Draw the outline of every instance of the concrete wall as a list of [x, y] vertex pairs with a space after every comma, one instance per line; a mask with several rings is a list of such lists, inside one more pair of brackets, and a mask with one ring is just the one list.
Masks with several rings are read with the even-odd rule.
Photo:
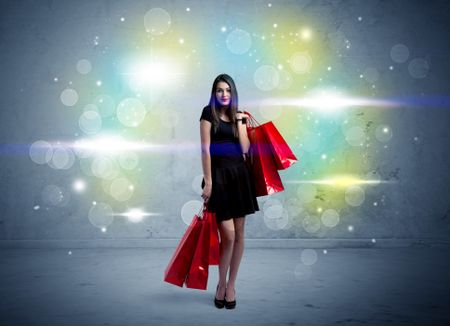
[[[305, 129], [326, 134], [327, 126], [316, 128], [305, 120], [308, 115], [327, 121], [312, 111], [282, 105], [274, 121], [301, 161], [281, 174], [286, 191], [259, 200], [261, 211], [247, 217], [246, 238], [315, 239], [447, 239], [450, 233], [449, 168], [450, 118], [448, 90], [449, 70], [447, 33], [449, 29], [448, 4], [444, 1], [280, 1], [213, 2], [207, 1], [2, 1], [0, 27], [1, 96], [0, 101], [0, 181], [1, 189], [0, 240], [17, 240], [150, 239], [179, 238], [199, 206], [202, 168], [200, 159], [198, 119], [202, 108], [208, 101], [212, 81], [218, 73], [226, 72], [235, 78], [243, 107], [249, 108], [261, 122], [267, 120], [267, 112], [258, 107], [258, 99], [306, 96], [306, 90], [325, 85], [335, 85], [351, 96], [397, 100], [397, 106], [390, 108], [370, 104], [350, 109], [335, 122], [341, 127], [321, 148], [305, 149]], [[94, 103], [99, 94], [108, 94], [116, 107], [124, 98], [136, 96], [122, 79], [124, 57], [133, 63], [135, 53], [150, 56], [152, 49], [168, 52], [186, 67], [180, 82], [150, 97], [142, 96], [148, 114], [139, 128], [118, 126], [115, 116], [103, 117], [102, 129], [130, 140], [163, 145], [161, 150], [134, 151], [140, 163], [132, 169], [122, 168], [116, 155], [117, 176], [107, 179], [88, 174], [92, 163], [77, 155], [69, 144], [88, 135], [80, 129], [79, 119], [88, 104]], [[353, 172], [363, 179], [377, 178], [384, 182], [377, 185], [362, 185], [364, 202], [352, 207], [345, 199], [345, 189], [332, 189], [314, 184], [314, 197], [306, 202], [305, 196], [311, 194], [311, 185], [300, 181], [324, 178], [340, 171]], [[254, 72], [261, 64], [283, 64], [294, 80], [290, 88], [265, 91], [255, 85]], [[164, 35], [155, 36], [145, 32], [144, 16], [151, 8], [162, 7], [171, 16], [171, 27]], [[237, 27], [246, 30], [253, 40], [250, 50], [243, 55], [227, 52], [227, 35]], [[308, 50], [314, 60], [310, 74], [300, 75], [292, 71], [286, 58], [300, 50]], [[364, 127], [365, 147], [351, 146], [345, 139], [345, 119], [352, 121], [359, 117]], [[48, 152], [56, 156], [47, 164], [39, 164], [31, 159], [30, 146], [40, 140], [64, 147]], [[289, 31], [298, 34], [305, 25], [313, 30], [312, 44], [304, 41], [288, 45]], [[135, 207], [155, 214], [135, 223], [122, 215]], [[334, 227], [325, 226], [321, 215], [327, 208], [339, 213], [339, 223]], [[377, 141], [376, 126], [387, 124], [394, 134], [389, 141]], [[79, 99], [72, 107], [62, 101], [64, 89], [77, 89]], [[288, 223], [281, 229], [272, 218], [279, 204]], [[325, 164], [321, 158], [322, 151], [331, 153], [341, 170]], [[73, 188], [77, 179], [84, 182], [85, 190], [78, 192]], [[409, 55], [402, 61], [399, 44], [406, 45]], [[88, 59], [92, 67], [88, 73], [83, 73], [83, 59]], [[74, 163], [67, 169], [59, 169], [51, 164], [63, 165], [72, 158]], [[127, 179], [133, 186], [132, 195], [120, 191], [129, 186]], [[105, 204], [103, 211], [95, 211], [93, 202]], [[272, 45], [268, 44], [271, 31], [276, 34]], [[264, 46], [260, 44], [263, 33], [268, 38]], [[101, 223], [108, 225], [103, 233]]]

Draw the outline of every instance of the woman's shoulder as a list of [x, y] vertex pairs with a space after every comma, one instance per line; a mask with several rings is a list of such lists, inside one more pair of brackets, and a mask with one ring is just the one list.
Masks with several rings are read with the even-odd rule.
[[210, 122], [212, 121], [212, 110], [210, 105], [208, 105], [204, 107], [201, 114], [200, 120], [204, 119]]

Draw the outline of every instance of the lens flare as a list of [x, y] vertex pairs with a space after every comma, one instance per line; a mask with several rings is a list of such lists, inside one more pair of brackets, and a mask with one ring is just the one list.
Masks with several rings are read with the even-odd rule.
[[267, 98], [251, 104], [265, 106], [269, 106], [273, 105], [278, 106], [282, 105], [287, 106], [303, 107], [325, 112], [338, 111], [352, 107], [368, 107], [366, 106], [385, 108], [391, 108], [401, 106], [401, 102], [392, 100], [346, 96], [337, 92], [325, 91], [319, 91], [310, 95], [299, 98]]
[[123, 216], [127, 218], [128, 218], [128, 220], [134, 223], [136, 223], [141, 222], [144, 218], [146, 216], [157, 216], [161, 214], [156, 213], [152, 213], [146, 212], [138, 208], [133, 208], [135, 209], [131, 209], [127, 212], [119, 214], [115, 214], [115, 216]]
[[354, 185], [366, 184], [370, 184], [375, 185], [373, 184], [388, 183], [395, 183], [394, 181], [388, 180], [366, 179], [361, 179], [357, 177], [351, 176], [336, 176], [331, 178], [311, 180], [287, 180], [286, 183], [295, 183], [314, 184], [327, 185], [336, 187], [341, 188], [345, 188]]

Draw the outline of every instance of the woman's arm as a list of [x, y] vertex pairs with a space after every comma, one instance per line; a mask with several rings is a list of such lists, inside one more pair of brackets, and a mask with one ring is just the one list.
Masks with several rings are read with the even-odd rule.
[[[241, 147], [242, 151], [244, 154], [248, 153], [250, 147], [250, 143], [247, 132], [247, 128], [245, 123], [242, 123], [242, 120], [238, 120], [237, 123], [238, 132], [239, 140]], [[248, 118], [248, 115], [243, 113], [237, 113], [237, 119]]]
[[211, 123], [203, 119], [200, 122], [200, 128], [201, 148], [202, 166], [204, 177], [205, 185], [202, 196], [206, 203], [211, 195], [212, 186], [211, 167], [210, 144], [211, 139], [210, 138]]

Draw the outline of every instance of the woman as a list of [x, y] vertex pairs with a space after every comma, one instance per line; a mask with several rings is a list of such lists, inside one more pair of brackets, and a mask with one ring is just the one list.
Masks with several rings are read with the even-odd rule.
[[[220, 232], [220, 248], [219, 281], [216, 290], [214, 301], [216, 307], [232, 309], [236, 307], [235, 285], [238, 269], [243, 254], [244, 244], [244, 229], [245, 215], [253, 213], [259, 209], [255, 194], [255, 189], [251, 174], [245, 162], [250, 145], [244, 119], [249, 116], [238, 110], [238, 94], [233, 80], [228, 74], [220, 74], [213, 82], [209, 105], [203, 108], [200, 120], [200, 126], [202, 157], [202, 165], [204, 176], [202, 184], [203, 192], [201, 196], [207, 205], [208, 210], [216, 213], [217, 224]], [[228, 284], [225, 278], [229, 267], [229, 273]]]

